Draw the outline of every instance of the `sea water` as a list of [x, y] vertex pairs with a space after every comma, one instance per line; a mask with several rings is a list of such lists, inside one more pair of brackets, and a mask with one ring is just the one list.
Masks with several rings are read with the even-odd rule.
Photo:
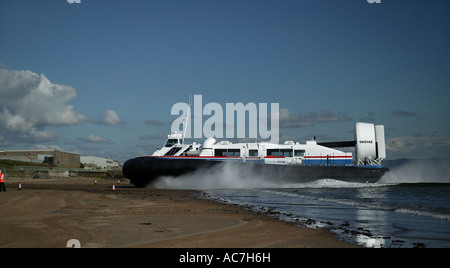
[[325, 228], [337, 234], [340, 239], [365, 246], [386, 247], [450, 247], [450, 184], [376, 184], [370, 185], [343, 182], [331, 180], [321, 180], [316, 182], [302, 185], [298, 184], [295, 188], [249, 189], [226, 189], [204, 190], [205, 194], [210, 198], [223, 202], [236, 204], [244, 206], [251, 210], [269, 214], [282, 220], [296, 223], [300, 226], [312, 228]]
[[[250, 174], [224, 166], [219, 170], [203, 173], [191, 174], [183, 178], [163, 178], [156, 187], [187, 189], [197, 189], [202, 191], [202, 196], [221, 202], [241, 205], [250, 210], [267, 214], [282, 220], [292, 222], [302, 227], [327, 229], [336, 234], [342, 240], [368, 247], [407, 248], [415, 247], [438, 248], [450, 247], [450, 172], [439, 172], [439, 176], [431, 171], [413, 172], [409, 166], [404, 164], [400, 167], [394, 167], [388, 175], [377, 183], [353, 183], [327, 179], [306, 183], [280, 184], [270, 178], [255, 178]], [[444, 166], [440, 171], [446, 171]]]

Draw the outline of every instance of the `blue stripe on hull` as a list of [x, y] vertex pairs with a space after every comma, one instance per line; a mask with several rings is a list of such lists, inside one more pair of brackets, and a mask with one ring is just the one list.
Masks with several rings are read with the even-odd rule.
[[334, 166], [334, 165], [338, 166], [351, 165], [352, 163], [352, 159], [328, 159], [330, 160], [324, 159], [305, 159], [304, 162], [305, 165], [330, 165]]

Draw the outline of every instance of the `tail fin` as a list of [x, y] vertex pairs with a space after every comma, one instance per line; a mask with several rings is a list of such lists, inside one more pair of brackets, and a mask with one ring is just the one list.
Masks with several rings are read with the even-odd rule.
[[369, 123], [365, 123], [357, 122], [356, 125], [355, 130], [356, 150], [358, 165], [380, 165], [382, 160], [387, 157], [386, 156], [384, 127], [384, 125], [376, 125]]

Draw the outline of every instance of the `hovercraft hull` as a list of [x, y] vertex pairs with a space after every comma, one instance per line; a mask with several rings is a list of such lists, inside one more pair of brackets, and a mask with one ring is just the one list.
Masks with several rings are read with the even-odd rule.
[[389, 169], [381, 167], [348, 165], [350, 166], [314, 165], [279, 165], [225, 161], [215, 161], [211, 159], [174, 157], [169, 158], [161, 157], [136, 157], [125, 162], [123, 166], [123, 175], [130, 180], [133, 185], [140, 188], [148, 186], [159, 178], [164, 176], [179, 177], [183, 175], [199, 171], [206, 170], [226, 164], [230, 164], [238, 170], [251, 169], [251, 175], [256, 177], [260, 176], [269, 177], [275, 182], [286, 183], [302, 183], [309, 182], [321, 179], [334, 179], [342, 181], [351, 182], [373, 183], [379, 180]]

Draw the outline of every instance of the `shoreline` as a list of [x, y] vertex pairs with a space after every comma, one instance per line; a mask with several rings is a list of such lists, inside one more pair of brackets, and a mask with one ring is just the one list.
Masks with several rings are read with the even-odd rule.
[[[65, 248], [68, 240], [75, 239], [80, 241], [81, 247], [92, 248], [121, 248], [125, 247], [150, 248], [346, 248], [360, 247], [351, 243], [342, 241], [329, 231], [321, 229], [310, 229], [276, 219], [267, 215], [247, 210], [243, 207], [219, 202], [197, 196], [202, 191], [157, 189], [148, 188], [142, 189], [128, 184], [129, 180], [123, 180], [119, 186], [114, 179], [98, 179], [94, 185], [95, 178], [61, 179], [32, 179], [6, 178], [7, 193], [0, 193], [0, 247], [32, 248], [36, 247]], [[22, 190], [18, 190], [19, 180], [22, 185]], [[114, 193], [112, 189], [112, 183], [116, 183]]]

